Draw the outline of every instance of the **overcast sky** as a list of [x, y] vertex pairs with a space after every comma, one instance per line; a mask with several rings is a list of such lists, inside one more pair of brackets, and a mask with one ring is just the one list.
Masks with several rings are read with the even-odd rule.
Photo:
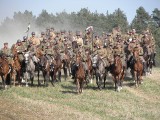
[[148, 13], [151, 14], [155, 7], [160, 9], [160, 0], [0, 0], [0, 24], [7, 16], [11, 18], [12, 18], [14, 13], [19, 11], [23, 12], [26, 10], [32, 11], [34, 15], [38, 16], [44, 8], [45, 9], [50, 13], [51, 13], [55, 14], [57, 12], [61, 12], [64, 10], [67, 12], [76, 12], [80, 10], [82, 8], [88, 8], [91, 12], [95, 12], [96, 11], [99, 13], [106, 13], [108, 9], [109, 13], [115, 12], [114, 11], [118, 8], [119, 8], [124, 11], [124, 12], [127, 16], [129, 23], [132, 21], [136, 13], [136, 9], [140, 7], [141, 6], [143, 6]]

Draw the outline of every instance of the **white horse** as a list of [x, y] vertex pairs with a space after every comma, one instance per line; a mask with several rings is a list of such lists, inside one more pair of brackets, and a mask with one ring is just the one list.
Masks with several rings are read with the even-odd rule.
[[28, 85], [28, 81], [30, 78], [31, 82], [31, 85], [33, 85], [34, 76], [35, 72], [35, 66], [34, 62], [35, 58], [31, 53], [30, 51], [26, 52], [23, 53], [25, 62], [25, 68], [24, 79], [26, 83], [26, 88]]

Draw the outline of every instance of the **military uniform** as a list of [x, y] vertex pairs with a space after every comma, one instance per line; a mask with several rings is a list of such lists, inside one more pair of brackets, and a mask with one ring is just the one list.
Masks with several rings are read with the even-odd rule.
[[5, 47], [1, 49], [1, 54], [3, 54], [7, 60], [10, 65], [12, 60], [11, 55], [11, 49], [9, 48], [5, 48]]
[[32, 45], [37, 45], [35, 46], [40, 45], [40, 40], [38, 38], [34, 37], [30, 37], [29, 41], [30, 41], [34, 44]]
[[48, 43], [45, 49], [45, 53], [48, 60], [49, 60], [53, 59], [54, 55], [54, 51], [52, 47], [51, 47], [49, 43]]
[[22, 45], [24, 44], [20, 44], [18, 45], [17, 43], [16, 48], [18, 53], [18, 57], [19, 57], [21, 63], [24, 59], [24, 57], [22, 53], [23, 52], [27, 49]]
[[107, 58], [107, 53], [106, 49], [101, 46], [100, 49], [97, 49], [97, 53], [102, 60], [103, 60], [105, 64], [105, 68], [107, 65], [107, 61], [108, 63]]

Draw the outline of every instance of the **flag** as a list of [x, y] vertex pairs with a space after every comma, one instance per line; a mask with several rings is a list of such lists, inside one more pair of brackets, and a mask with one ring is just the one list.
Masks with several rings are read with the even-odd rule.
[[29, 31], [30, 27], [30, 23], [29, 22], [27, 29], [25, 33], [27, 33]]
[[90, 26], [86, 28], [86, 31], [90, 31], [89, 32], [93, 31], [93, 26]]

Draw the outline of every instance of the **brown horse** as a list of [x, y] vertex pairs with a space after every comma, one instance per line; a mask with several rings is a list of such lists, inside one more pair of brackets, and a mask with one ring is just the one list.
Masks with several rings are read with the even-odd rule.
[[14, 55], [16, 56], [13, 57], [12, 68], [11, 76], [14, 82], [14, 86], [15, 86], [16, 78], [18, 81], [19, 85], [21, 85], [21, 81], [20, 76], [21, 68], [20, 61], [18, 57], [19, 56]]
[[1, 56], [0, 59], [0, 75], [2, 79], [2, 83], [5, 90], [6, 86], [7, 88], [6, 84], [6, 80], [8, 75], [10, 74], [11, 70], [7, 60], [6, 60], [4, 56]]
[[142, 62], [139, 57], [139, 52], [138, 51], [134, 51], [133, 54], [133, 67], [134, 75], [134, 79], [136, 83], [136, 87], [140, 85], [138, 84], [141, 84], [143, 71], [143, 66]]
[[84, 67], [82, 63], [82, 59], [80, 54], [77, 54], [76, 57], [76, 66], [77, 68], [75, 77], [76, 81], [77, 89], [78, 94], [83, 92], [83, 86], [85, 79], [85, 72]]
[[47, 86], [48, 86], [48, 80], [49, 82], [51, 76], [52, 81], [51, 79], [51, 83], [54, 87], [53, 73], [54, 75], [53, 64], [53, 60], [49, 60], [46, 56], [47, 55], [44, 55], [42, 50], [38, 48], [37, 47], [36, 56], [39, 60], [39, 62], [37, 64], [38, 80], [38, 86], [40, 86], [40, 83], [39, 78], [40, 74], [39, 74], [41, 70], [43, 75], [44, 81], [44, 85]]
[[12, 49], [13, 59], [13, 60], [11, 64], [12, 68], [11, 76], [14, 81], [14, 85], [15, 87], [16, 78], [18, 81], [20, 86], [21, 82], [21, 77], [20, 79], [21, 71], [21, 66], [20, 61], [18, 55], [17, 49], [16, 49], [15, 45], [13, 45], [11, 51]]
[[115, 55], [114, 58], [114, 62], [112, 66], [111, 67], [111, 73], [113, 77], [113, 80], [115, 84], [115, 91], [119, 91], [118, 92], [122, 89], [122, 85], [124, 77], [124, 68], [123, 68], [121, 59], [119, 55]]

